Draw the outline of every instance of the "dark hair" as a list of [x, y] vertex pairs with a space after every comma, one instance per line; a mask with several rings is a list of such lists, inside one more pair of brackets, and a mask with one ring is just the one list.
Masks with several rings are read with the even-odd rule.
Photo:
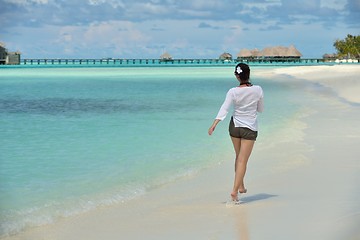
[[236, 65], [235, 70], [235, 74], [239, 76], [242, 83], [243, 82], [248, 82], [250, 77], [250, 69], [248, 65], [243, 63], [240, 63]]

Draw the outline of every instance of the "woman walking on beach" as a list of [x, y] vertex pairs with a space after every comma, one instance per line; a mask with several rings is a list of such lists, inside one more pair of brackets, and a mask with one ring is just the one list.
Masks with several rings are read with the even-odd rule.
[[235, 176], [233, 188], [231, 195], [232, 201], [238, 201], [238, 193], [246, 193], [247, 191], [244, 184], [244, 178], [246, 171], [247, 163], [253, 148], [257, 135], [258, 126], [257, 121], [257, 112], [262, 112], [264, 107], [263, 102], [263, 91], [261, 87], [256, 85], [252, 85], [249, 81], [250, 77], [250, 67], [246, 64], [240, 63], [236, 65], [234, 74], [239, 82], [239, 86], [231, 88], [227, 93], [225, 100], [220, 109], [213, 123], [208, 130], [208, 134], [212, 135], [218, 123], [225, 119], [231, 106], [235, 107], [229, 125], [229, 132], [234, 148], [236, 156], [235, 161]]

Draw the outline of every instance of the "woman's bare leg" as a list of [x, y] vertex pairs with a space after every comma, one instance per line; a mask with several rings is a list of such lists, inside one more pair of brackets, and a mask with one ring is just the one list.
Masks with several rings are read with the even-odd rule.
[[[241, 139], [239, 138], [231, 137], [231, 138], [233, 145], [235, 153], [235, 159], [234, 163], [235, 167], [234, 166], [235, 175], [236, 177], [236, 173], [237, 165], [238, 161], [237, 160], [240, 152], [241, 144]], [[236, 190], [231, 193], [231, 196], [233, 201], [237, 201], [238, 199], [238, 191]]]
[[241, 144], [241, 138], [237, 138], [231, 137], [232, 142], [234, 147], [235, 155], [235, 166], [234, 170], [236, 173], [237, 165], [237, 159], [240, 152]]
[[242, 193], [246, 192], [246, 189], [244, 185], [244, 177], [246, 172], [247, 164], [248, 161], [252, 151], [255, 141], [251, 140], [241, 139], [231, 137], [234, 146], [235, 154], [236, 152], [235, 169], [235, 177], [233, 190], [231, 194], [233, 200], [236, 200], [238, 191]]

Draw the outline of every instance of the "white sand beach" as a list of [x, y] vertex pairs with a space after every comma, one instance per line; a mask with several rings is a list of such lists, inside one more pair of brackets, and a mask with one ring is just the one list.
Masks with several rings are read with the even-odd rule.
[[358, 64], [356, 65], [343, 65], [327, 66], [305, 67], [294, 67], [289, 69], [281, 68], [275, 70], [274, 73], [276, 74], [293, 76], [294, 77], [300, 79], [308, 80], [322, 85], [329, 88], [333, 91], [339, 96], [351, 102], [360, 103], [360, 97], [359, 90], [358, 86], [360, 78], [360, 72]]
[[[158, 239], [198, 239], [254, 240], [273, 239], [279, 240], [314, 239], [319, 240], [360, 239], [360, 164], [359, 160], [360, 150], [360, 120], [360, 65], [338, 65], [334, 66], [308, 66], [267, 69], [252, 72], [253, 76], [264, 76], [271, 77], [272, 81], [293, 81], [301, 78], [310, 86], [303, 89], [317, 96], [316, 101], [306, 100], [306, 111], [295, 119], [293, 123], [271, 139], [259, 139], [250, 160], [246, 180], [248, 193], [241, 197], [242, 204], [237, 205], [227, 204], [233, 181], [233, 152], [227, 152], [223, 155], [230, 160], [195, 175], [158, 188], [139, 198], [117, 205], [96, 210], [72, 217], [65, 218], [53, 224], [32, 229], [14, 236], [4, 238], [8, 240], [79, 240]], [[256, 172], [259, 167], [269, 170], [258, 176]], [[208, 126], [204, 126], [204, 137], [208, 137], [206, 133]]]

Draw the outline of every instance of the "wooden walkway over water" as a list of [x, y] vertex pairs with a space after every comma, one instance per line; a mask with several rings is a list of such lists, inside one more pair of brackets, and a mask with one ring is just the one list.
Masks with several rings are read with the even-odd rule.
[[335, 62], [331, 62], [327, 60], [321, 59], [307, 59], [285, 58], [275, 58], [253, 59], [236, 59], [232, 60], [214, 59], [174, 59], [170, 60], [152, 59], [114, 59], [109, 59], [21, 59], [21, 65], [84, 65], [89, 66], [93, 65], [112, 66], [132, 66], [157, 65], [161, 66], [168, 65], [207, 65], [211, 66], [222, 65], [233, 65], [239, 62], [244, 62], [253, 65], [303, 65], [326, 64], [336, 64]]
[[25, 65], [28, 64], [38, 64], [36, 65], [45, 64], [53, 64], [60, 65], [58, 64], [64, 65], [68, 64], [79, 65], [84, 64], [89, 65], [93, 64], [110, 65], [144, 65], [149, 64], [153, 65], [166, 64], [219, 64], [225, 64], [233, 61], [230, 60], [208, 59], [176, 59], [172, 60], [150, 59], [23, 59], [21, 63]]

